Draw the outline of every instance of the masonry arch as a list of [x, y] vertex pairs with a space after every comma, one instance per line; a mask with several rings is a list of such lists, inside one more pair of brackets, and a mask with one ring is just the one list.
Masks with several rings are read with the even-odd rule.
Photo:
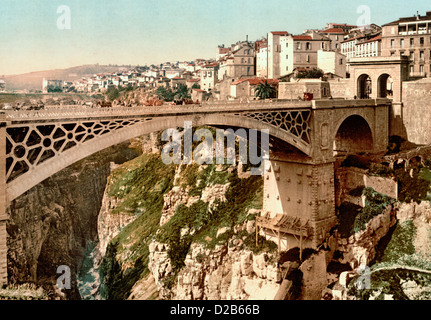
[[360, 99], [369, 99], [372, 93], [372, 82], [371, 77], [367, 74], [362, 74], [358, 77], [357, 82], [357, 97]]
[[277, 138], [291, 145], [307, 156], [311, 156], [312, 148], [310, 144], [303, 141], [297, 136], [285, 130], [282, 130], [270, 124], [256, 119], [244, 117], [233, 114], [208, 113], [199, 115], [181, 115], [150, 118], [144, 121], [98, 137], [57, 154], [53, 157], [33, 167], [7, 184], [7, 201], [9, 202], [15, 199], [42, 181], [70, 165], [95, 153], [109, 147], [142, 135], [170, 128], [174, 128], [183, 127], [185, 121], [192, 121], [193, 127], [205, 125], [220, 127], [226, 126], [231, 127], [260, 130], [267, 129], [270, 136]]
[[377, 82], [377, 92], [378, 98], [391, 98], [393, 95], [393, 81], [392, 77], [388, 74], [387, 73], [383, 73], [378, 77]]
[[335, 155], [343, 155], [355, 153], [368, 152], [373, 152], [373, 136], [372, 131], [367, 121], [362, 116], [354, 114], [348, 117], [341, 123], [336, 132], [334, 141], [333, 150]]

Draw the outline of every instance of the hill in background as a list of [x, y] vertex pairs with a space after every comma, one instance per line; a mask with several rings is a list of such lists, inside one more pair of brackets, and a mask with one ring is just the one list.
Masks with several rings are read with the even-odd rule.
[[67, 81], [74, 81], [86, 76], [90, 76], [94, 74], [100, 73], [115, 72], [129, 69], [134, 66], [101, 65], [95, 64], [97, 65], [86, 65], [68, 68], [66, 69], [60, 69], [27, 73], [25, 74], [4, 76], [4, 80], [6, 81], [6, 90], [41, 90], [43, 78]]

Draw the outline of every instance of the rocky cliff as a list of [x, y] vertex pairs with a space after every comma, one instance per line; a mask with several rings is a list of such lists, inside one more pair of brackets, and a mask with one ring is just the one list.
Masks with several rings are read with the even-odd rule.
[[100, 253], [104, 253], [100, 266], [103, 281], [100, 290], [105, 299], [139, 299], [143, 297], [165, 299], [273, 299], [280, 285], [281, 273], [277, 265], [277, 253], [275, 244], [259, 237], [259, 248], [255, 243], [255, 217], [262, 205], [262, 193], [263, 181], [261, 176], [251, 176], [238, 171], [237, 167], [218, 165], [166, 165], [162, 163], [158, 154], [145, 154], [114, 170], [108, 182], [99, 218]]
[[32, 282], [38, 284], [43, 284], [49, 287], [55, 285], [57, 276], [57, 266], [65, 265], [71, 268], [72, 290], [66, 291], [69, 298], [79, 299], [79, 295], [76, 289], [76, 274], [82, 260], [84, 252], [89, 244], [97, 239], [97, 219], [108, 175], [110, 174], [110, 162], [122, 163], [137, 156], [137, 152], [129, 148], [129, 143], [125, 143], [100, 152], [61, 171], [39, 184], [11, 203], [8, 212], [10, 219], [7, 224], [8, 240], [8, 264], [9, 282], [13, 283]]

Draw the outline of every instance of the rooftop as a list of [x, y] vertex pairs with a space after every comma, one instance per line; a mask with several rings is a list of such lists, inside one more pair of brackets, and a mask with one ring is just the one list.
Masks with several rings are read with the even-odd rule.
[[322, 33], [332, 33], [341, 34], [345, 34], [345, 32], [340, 28], [331, 28], [329, 29], [328, 29], [320, 31]]
[[312, 40], [312, 37], [307, 35], [299, 35], [295, 36], [292, 36], [293, 40]]
[[415, 15], [411, 17], [404, 17], [400, 18], [397, 20], [383, 25], [383, 26], [396, 25], [400, 24], [401, 23], [415, 22], [420, 21], [427, 21], [431, 20], [431, 11], [427, 11], [425, 16], [417, 15]]
[[286, 31], [272, 31], [271, 34], [278, 35], [288, 35], [290, 34]]

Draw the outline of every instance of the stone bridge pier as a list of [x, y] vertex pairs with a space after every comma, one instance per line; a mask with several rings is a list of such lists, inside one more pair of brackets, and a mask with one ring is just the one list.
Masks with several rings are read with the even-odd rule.
[[271, 239], [277, 243], [280, 251], [286, 251], [294, 247], [305, 248], [316, 248], [327, 238], [332, 227], [336, 225], [335, 204], [334, 162], [314, 163], [310, 161], [300, 161], [281, 155], [270, 157], [264, 179], [263, 216], [258, 219], [258, 226], [262, 228], [267, 239]]

